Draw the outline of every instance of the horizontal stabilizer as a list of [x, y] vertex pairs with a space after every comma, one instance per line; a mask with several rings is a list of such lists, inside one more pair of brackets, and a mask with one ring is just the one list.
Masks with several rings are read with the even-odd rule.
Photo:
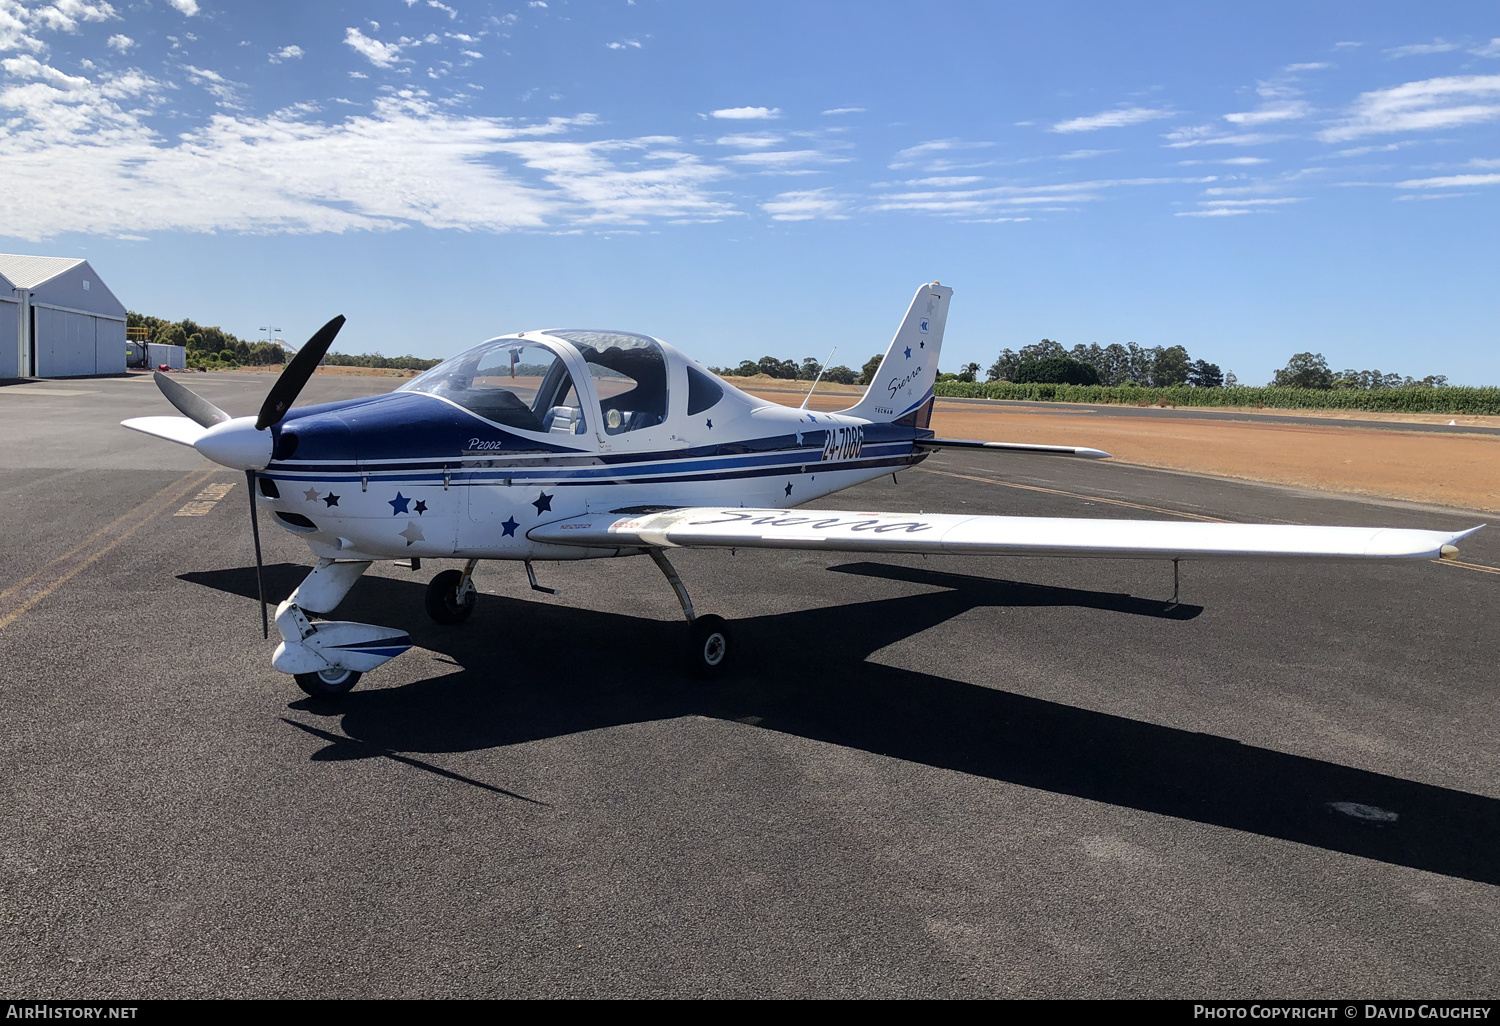
[[803, 509], [789, 510], [700, 507], [633, 516], [587, 515], [533, 528], [527, 535], [533, 541], [596, 547], [728, 547], [904, 553], [1174, 559], [1276, 559], [1451, 558], [1457, 555], [1456, 543], [1478, 527], [1459, 532], [1357, 527], [1208, 523], [1196, 522], [877, 513]]
[[187, 417], [169, 416], [150, 416], [121, 421], [124, 427], [192, 447], [206, 432], [206, 429]]
[[916, 445], [920, 448], [941, 449], [945, 448], [960, 449], [989, 449], [1031, 453], [1072, 456], [1090, 459], [1099, 459], [1110, 458], [1110, 454], [1101, 450], [1085, 447], [1050, 445], [1027, 443], [1015, 443], [933, 438], [917, 438]]

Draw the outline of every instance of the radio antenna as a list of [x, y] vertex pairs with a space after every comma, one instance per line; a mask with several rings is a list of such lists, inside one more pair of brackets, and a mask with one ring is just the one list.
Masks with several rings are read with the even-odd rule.
[[828, 357], [820, 368], [811, 388], [799, 408], [805, 409], [818, 383], [836, 351], [836, 345], [830, 352]]

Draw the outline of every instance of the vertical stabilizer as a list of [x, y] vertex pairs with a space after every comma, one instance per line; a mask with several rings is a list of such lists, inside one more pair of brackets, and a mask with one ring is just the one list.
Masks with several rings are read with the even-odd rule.
[[842, 413], [879, 422], [889, 422], [912, 416], [914, 426], [925, 427], [930, 418], [932, 391], [938, 369], [938, 361], [952, 289], [933, 282], [919, 288], [862, 401]]

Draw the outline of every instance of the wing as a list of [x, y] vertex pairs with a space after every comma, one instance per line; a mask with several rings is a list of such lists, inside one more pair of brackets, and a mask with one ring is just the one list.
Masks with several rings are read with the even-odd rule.
[[1098, 449], [1083, 447], [1022, 443], [992, 442], [969, 440], [930, 438], [918, 438], [915, 443], [918, 448], [937, 449], [953, 448], [958, 449], [994, 449], [1010, 451], [1070, 456], [1092, 459], [1110, 458], [1110, 454]]
[[589, 547], [729, 547], [908, 553], [933, 553], [1172, 559], [1274, 559], [1451, 558], [1457, 555], [1456, 543], [1479, 527], [1457, 532], [1384, 528], [914, 514], [697, 507], [627, 515], [611, 513], [577, 517], [533, 528], [527, 535], [534, 541]]
[[206, 429], [187, 417], [167, 416], [150, 416], [121, 421], [122, 426], [184, 445], [191, 446], [206, 433]]

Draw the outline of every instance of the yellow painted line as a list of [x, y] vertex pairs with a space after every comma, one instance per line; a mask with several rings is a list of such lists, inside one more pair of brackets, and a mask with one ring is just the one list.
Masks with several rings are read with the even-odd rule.
[[55, 591], [74, 576], [129, 538], [154, 517], [203, 483], [220, 468], [213, 467], [190, 473], [168, 485], [136, 507], [86, 538], [75, 547], [23, 580], [0, 593], [0, 629], [4, 628]]
[[1457, 560], [1447, 559], [1439, 559], [1432, 562], [1466, 569], [1485, 573], [1500, 574], [1500, 568], [1485, 565], [1469, 563]]
[[223, 499], [234, 486], [233, 482], [212, 484], [207, 486], [195, 496], [193, 500], [187, 503], [174, 514], [174, 516], [202, 516], [212, 511], [219, 501]]
[[1214, 523], [1232, 523], [1225, 519], [1097, 496], [1011, 482], [997, 479], [937, 470], [924, 467], [917, 467], [916, 472], [934, 474], [1022, 490], [1026, 490], [1115, 505], [1123, 507]]

